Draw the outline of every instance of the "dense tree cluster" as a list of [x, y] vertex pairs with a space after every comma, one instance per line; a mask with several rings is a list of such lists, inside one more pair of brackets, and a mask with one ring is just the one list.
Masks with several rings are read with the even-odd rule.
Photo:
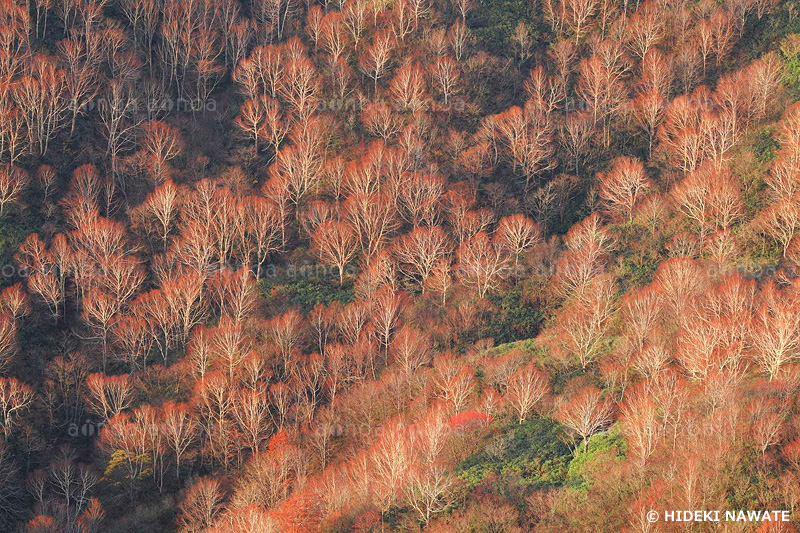
[[793, 4], [764, 0], [677, 2], [426, 0], [59, 0], [0, 4], [0, 252], [6, 262], [0, 275], [0, 529], [39, 532], [139, 531], [240, 532], [415, 530], [452, 531], [654, 531], [645, 513], [661, 509], [789, 509], [797, 520], [800, 459], [800, 141], [799, 19]]

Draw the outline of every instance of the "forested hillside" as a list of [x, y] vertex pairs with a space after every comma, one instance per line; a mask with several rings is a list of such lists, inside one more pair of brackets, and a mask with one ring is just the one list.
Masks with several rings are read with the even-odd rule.
[[[119, 0], [1, 0], [0, 5], [0, 500], [0, 532], [374, 532], [794, 531], [800, 519], [800, 108], [800, 7], [796, 0]], [[674, 510], [782, 510], [793, 521], [755, 520], [733, 524], [691, 524], [663, 521]]]

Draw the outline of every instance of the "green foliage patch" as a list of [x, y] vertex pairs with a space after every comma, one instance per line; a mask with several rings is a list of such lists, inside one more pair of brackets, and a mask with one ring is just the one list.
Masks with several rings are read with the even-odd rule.
[[618, 247], [630, 252], [618, 255], [614, 271], [618, 279], [620, 292], [625, 293], [633, 288], [641, 286], [650, 282], [660, 262], [664, 260], [660, 243], [648, 236], [646, 229], [634, 223], [627, 223], [616, 227], [620, 242]]
[[456, 467], [455, 472], [470, 488], [474, 488], [490, 476], [497, 476], [501, 482], [516, 480], [522, 485], [534, 488], [561, 485], [566, 479], [570, 455], [570, 451], [563, 439], [564, 429], [560, 424], [548, 419], [538, 418], [523, 423], [504, 428], [497, 434], [490, 436], [483, 450], [469, 457]]
[[511, 55], [510, 39], [517, 24], [521, 21], [528, 21], [526, 2], [522, 0], [481, 0], [476, 3], [475, 9], [469, 15], [469, 25], [481, 46], [496, 55], [505, 56]]
[[345, 304], [353, 300], [354, 296], [351, 282], [346, 282], [341, 287], [337, 278], [323, 276], [292, 276], [284, 274], [262, 279], [259, 283], [262, 292], [267, 298], [280, 297], [287, 299], [290, 305], [300, 307], [302, 311], [306, 313], [319, 303], [327, 305], [335, 301]]
[[588, 489], [590, 483], [587, 474], [588, 466], [602, 458], [611, 458], [617, 461], [624, 460], [626, 447], [626, 443], [617, 425], [605, 432], [596, 434], [589, 438], [588, 449], [584, 452], [582, 443], [579, 444], [575, 457], [569, 463], [566, 481], [566, 485], [584, 490]]
[[490, 295], [490, 301], [496, 309], [491, 315], [484, 336], [493, 338], [495, 342], [504, 343], [534, 337], [539, 333], [543, 319], [541, 307], [528, 300], [525, 289], [521, 284], [515, 287], [499, 294]]
[[768, 163], [775, 159], [777, 150], [780, 148], [780, 143], [774, 138], [772, 128], [763, 128], [755, 134], [755, 139], [753, 145], [753, 150], [757, 160], [761, 163]]

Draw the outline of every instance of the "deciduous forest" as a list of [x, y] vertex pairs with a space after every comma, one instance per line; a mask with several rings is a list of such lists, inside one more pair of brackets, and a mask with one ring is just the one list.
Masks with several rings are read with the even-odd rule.
[[[795, 531], [800, 515], [800, 4], [791, 0], [0, 0], [0, 531], [36, 533], [528, 532]], [[669, 510], [784, 510], [791, 519], [690, 525], [663, 520]]]

